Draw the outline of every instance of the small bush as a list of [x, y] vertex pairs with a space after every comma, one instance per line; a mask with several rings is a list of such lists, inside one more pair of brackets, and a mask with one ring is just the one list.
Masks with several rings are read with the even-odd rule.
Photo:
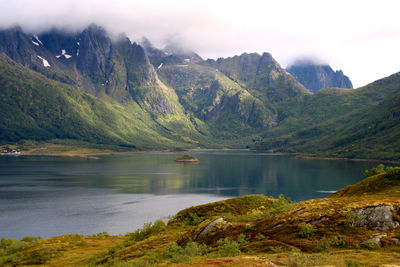
[[385, 167], [382, 163], [375, 168], [370, 169], [372, 170], [366, 170], [364, 174], [365, 177], [368, 177], [383, 173], [385, 173], [386, 171], [385, 177], [389, 179], [396, 180], [400, 179], [400, 168], [398, 167]]
[[190, 241], [189, 241], [184, 249], [184, 253], [192, 257], [196, 256], [200, 256], [206, 254], [208, 251], [208, 247], [204, 244], [200, 244], [196, 242]]
[[343, 262], [345, 263], [347, 267], [358, 267], [360, 264], [360, 262], [356, 260], [348, 259], [347, 259]]
[[164, 249], [163, 253], [163, 257], [169, 259], [171, 259], [172, 262], [177, 263], [187, 261], [189, 260], [189, 256], [184, 254], [184, 249], [181, 247], [175, 242], [172, 243]]
[[346, 217], [345, 221], [346, 225], [353, 226], [354, 226], [358, 223], [357, 222], [364, 220], [366, 217], [367, 216], [360, 212], [350, 211], [346, 213]]
[[158, 232], [165, 228], [165, 224], [164, 221], [160, 220], [155, 221], [153, 225], [150, 221], [150, 223], [145, 223], [142, 228], [136, 230], [135, 232], [127, 234], [129, 240], [134, 241], [140, 241], [146, 238], [152, 234], [156, 232]]
[[198, 216], [197, 214], [189, 214], [188, 217], [187, 215], [183, 221], [183, 223], [186, 225], [196, 226], [198, 225], [205, 220], [205, 217]]
[[218, 247], [219, 245], [218, 251], [218, 255], [221, 257], [232, 257], [237, 256], [241, 254], [240, 247], [239, 249], [240, 246], [238, 242], [225, 238], [224, 240], [220, 239], [217, 243]]
[[400, 180], [400, 167], [388, 167], [386, 170], [386, 172], [385, 177], [392, 180]]
[[322, 252], [328, 250], [332, 248], [345, 248], [346, 246], [346, 240], [340, 237], [335, 237], [329, 238], [323, 237], [318, 243], [318, 244], [314, 249], [315, 252]]
[[345, 239], [341, 237], [334, 237], [330, 239], [330, 243], [332, 247], [339, 248], [345, 248], [347, 247], [347, 243]]
[[197, 243], [198, 242], [189, 241], [184, 249], [175, 242], [172, 243], [164, 249], [161, 255], [161, 259], [158, 255], [158, 262], [162, 259], [167, 259], [175, 263], [187, 262], [192, 260], [192, 257], [204, 255], [208, 252], [208, 249], [206, 245]]
[[321, 252], [331, 249], [331, 244], [330, 240], [324, 237], [325, 238], [323, 238], [319, 241], [317, 246], [312, 250], [315, 252]]
[[364, 172], [364, 176], [365, 178], [379, 174], [380, 174], [385, 172], [385, 167], [382, 163], [375, 168], [370, 169], [372, 170], [367, 170]]
[[42, 264], [51, 259], [55, 257], [59, 254], [59, 249], [55, 247], [44, 247], [32, 253], [32, 263], [38, 264]]
[[255, 225], [251, 223], [247, 223], [245, 226], [245, 230], [248, 231], [252, 230], [255, 226]]
[[21, 241], [28, 242], [33, 242], [37, 241], [42, 240], [42, 237], [38, 236], [37, 237], [31, 236], [26, 236], [22, 238]]
[[303, 222], [298, 225], [299, 231], [299, 237], [304, 238], [308, 238], [314, 236], [316, 232], [314, 225], [308, 224], [304, 222]]
[[93, 236], [96, 237], [100, 239], [103, 239], [109, 237], [109, 236], [108, 232], [100, 232], [102, 233], [98, 233]]
[[256, 237], [255, 235], [256, 240], [260, 240], [258, 241], [265, 239], [265, 236], [261, 233], [257, 233]]
[[247, 238], [245, 234], [241, 233], [237, 238], [237, 241], [240, 245], [245, 244], [248, 242]]
[[368, 241], [364, 241], [362, 244], [363, 247], [366, 248], [370, 250], [379, 248], [379, 244], [378, 246], [373, 240], [366, 240]]
[[31, 243], [32, 242], [20, 241], [16, 239], [8, 239], [4, 237], [2, 237], [0, 241], [0, 249], [6, 253], [9, 254], [15, 253], [16, 252], [27, 248], [33, 245]]

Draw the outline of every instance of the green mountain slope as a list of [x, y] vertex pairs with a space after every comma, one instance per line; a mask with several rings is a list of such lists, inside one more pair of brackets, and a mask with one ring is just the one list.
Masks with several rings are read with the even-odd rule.
[[[90, 142], [128, 145], [139, 149], [164, 148], [190, 145], [191, 143], [185, 141], [182, 134], [197, 132], [189, 121], [176, 115], [161, 115], [157, 117], [141, 108], [135, 101], [125, 105], [102, 100], [87, 93], [81, 92], [68, 85], [48, 79], [42, 75], [14, 62], [4, 54], [0, 54], [0, 83], [2, 104], [0, 108], [1, 119], [0, 126], [1, 140], [10, 141], [17, 141], [21, 139], [30, 139], [43, 140], [57, 138], [78, 139]], [[157, 120], [163, 120], [162, 124]]]
[[1, 55], [0, 92], [3, 102], [0, 108], [0, 141], [4, 143], [18, 141], [22, 139], [47, 140], [56, 138], [82, 140], [86, 142], [130, 146], [139, 149], [158, 149], [178, 147], [237, 148], [252, 147], [263, 150], [308, 153], [324, 156], [393, 159], [399, 159], [399, 73], [361, 88], [352, 90], [327, 88], [312, 94], [291, 75], [284, 70], [269, 53], [258, 54], [254, 53], [215, 60], [204, 60], [194, 52], [172, 43], [163, 49], [157, 49], [145, 38], [140, 44], [130, 41], [124, 34], [112, 40], [104, 29], [95, 25], [91, 25], [81, 32], [71, 33], [55, 29], [38, 35], [28, 34], [18, 27], [0, 31], [0, 51]]
[[325, 156], [392, 159], [400, 160], [400, 72], [380, 80], [356, 90], [342, 89], [325, 89], [314, 95], [303, 107], [298, 117], [287, 120], [281, 129], [266, 135], [264, 140], [258, 144], [257, 148], [296, 152], [311, 153]]

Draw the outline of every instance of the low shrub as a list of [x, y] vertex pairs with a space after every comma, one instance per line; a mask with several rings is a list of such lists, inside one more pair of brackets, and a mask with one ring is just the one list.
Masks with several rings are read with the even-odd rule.
[[217, 253], [220, 257], [232, 257], [237, 256], [241, 254], [240, 247], [239, 249], [240, 246], [238, 242], [225, 238], [226, 239], [222, 239], [218, 240], [217, 245], [219, 247]]
[[158, 232], [165, 228], [166, 225], [165, 225], [164, 221], [160, 220], [158, 220], [153, 223], [145, 223], [142, 228], [136, 230], [135, 232], [127, 234], [128, 240], [133, 241], [140, 241], [146, 238], [152, 234], [156, 232]]
[[299, 231], [299, 237], [304, 238], [308, 238], [314, 236], [316, 232], [314, 225], [305, 223], [306, 222], [303, 222], [298, 225]]
[[256, 240], [261, 240], [265, 239], [265, 236], [261, 233], [257, 233], [256, 237], [255, 235]]
[[371, 170], [367, 170], [364, 172], [364, 176], [365, 178], [379, 174], [384, 173], [385, 171], [385, 166], [383, 164], [379, 164], [376, 168], [372, 168]]
[[379, 248], [379, 244], [378, 246], [373, 240], [368, 240], [363, 242], [362, 241], [362, 246], [365, 248], [370, 250]]
[[237, 237], [237, 241], [240, 245], [248, 243], [248, 241], [246, 235], [243, 233], [242, 233]]
[[161, 258], [169, 260], [175, 263], [187, 262], [192, 260], [193, 257], [198, 256], [204, 255], [208, 252], [208, 248], [206, 245], [197, 243], [198, 242], [189, 241], [186, 246], [184, 248], [180, 246], [175, 242], [171, 243], [170, 245], [165, 248], [161, 254]]
[[355, 226], [357, 223], [358, 222], [364, 220], [366, 217], [367, 216], [363, 214], [360, 212], [350, 211], [346, 213], [345, 225], [351, 226]]

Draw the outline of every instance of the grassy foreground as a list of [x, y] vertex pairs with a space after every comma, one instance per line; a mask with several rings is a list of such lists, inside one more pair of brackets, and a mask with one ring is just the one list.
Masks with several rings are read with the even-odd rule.
[[380, 166], [365, 172], [366, 179], [356, 184], [348, 186], [328, 197], [296, 203], [282, 196], [277, 199], [266, 197], [262, 195], [249, 195], [189, 208], [181, 211], [166, 224], [162, 221], [146, 224], [135, 232], [119, 236], [109, 236], [106, 232], [91, 236], [69, 235], [42, 240], [32, 237], [26, 237], [22, 240], [2, 239], [0, 243], [0, 266], [36, 265], [49, 266], [161, 266], [169, 265], [190, 266], [400, 266], [400, 168]]

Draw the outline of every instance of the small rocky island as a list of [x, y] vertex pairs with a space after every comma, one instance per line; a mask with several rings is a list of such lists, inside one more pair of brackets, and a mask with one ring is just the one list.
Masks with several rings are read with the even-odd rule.
[[176, 159], [175, 158], [175, 162], [194, 163], [196, 163], [200, 161], [197, 158], [190, 155], [184, 155], [180, 157]]

